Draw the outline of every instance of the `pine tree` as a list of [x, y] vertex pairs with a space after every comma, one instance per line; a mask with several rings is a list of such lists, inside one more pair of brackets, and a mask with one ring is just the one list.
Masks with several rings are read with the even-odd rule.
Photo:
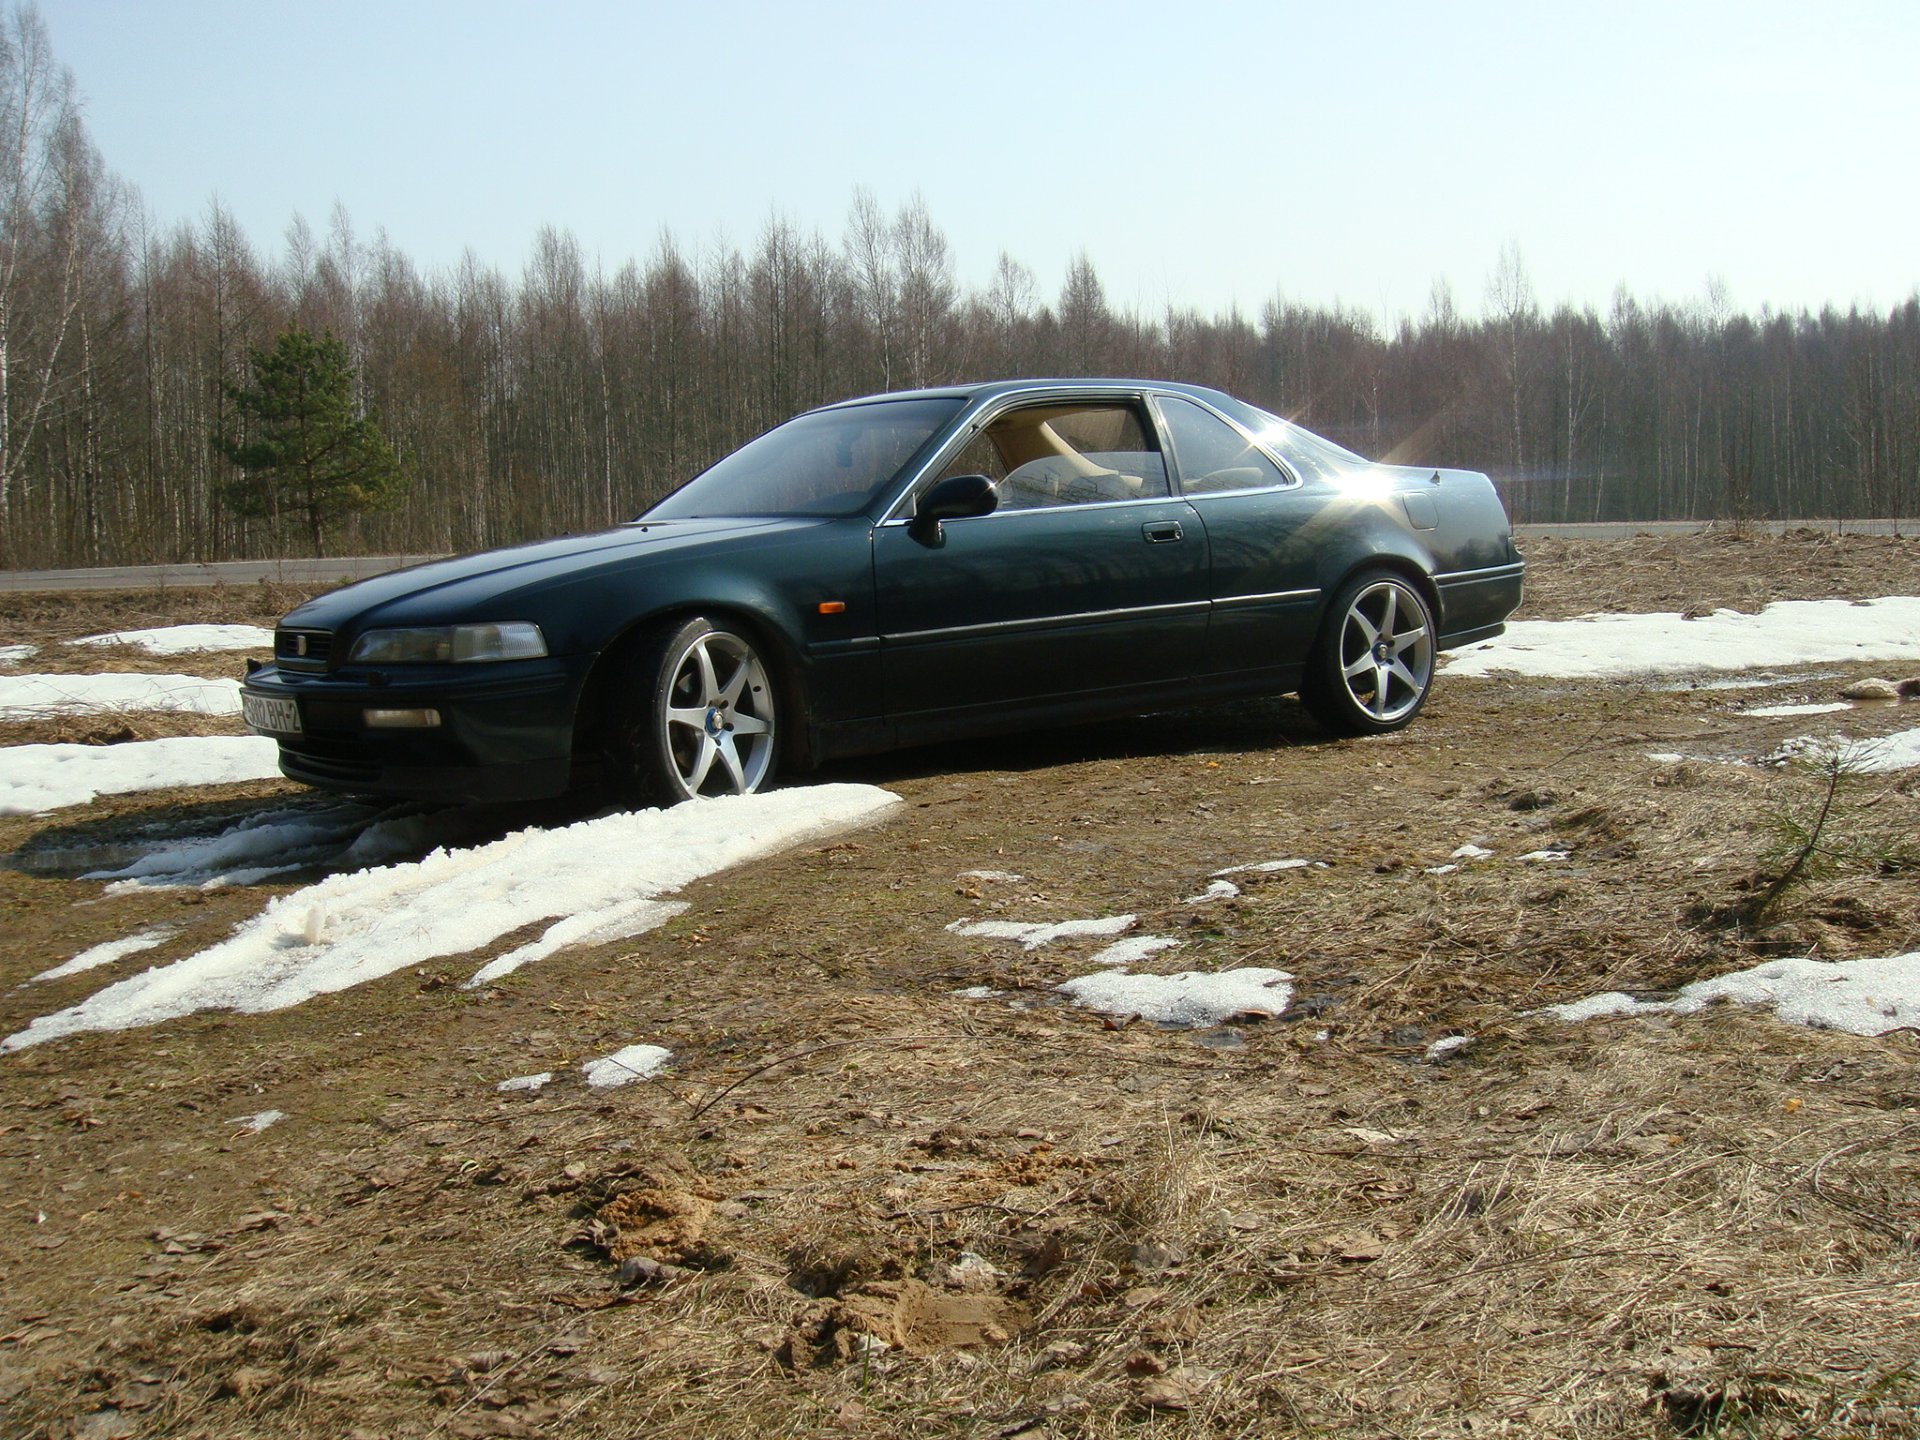
[[316, 337], [293, 321], [270, 349], [251, 350], [252, 385], [225, 387], [239, 414], [240, 438], [217, 436], [215, 446], [243, 472], [225, 486], [226, 499], [243, 515], [271, 519], [277, 534], [287, 515], [304, 517], [314, 555], [323, 554], [323, 531], [347, 515], [383, 508], [395, 501], [407, 483], [404, 470], [371, 414], [357, 413], [353, 400], [354, 373], [345, 346], [328, 331]]

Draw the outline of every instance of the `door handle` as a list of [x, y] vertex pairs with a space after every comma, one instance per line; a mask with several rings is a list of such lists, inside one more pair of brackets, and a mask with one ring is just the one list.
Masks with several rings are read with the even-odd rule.
[[1183, 537], [1182, 526], [1177, 520], [1143, 524], [1142, 531], [1144, 538], [1151, 543], [1164, 543], [1180, 541]]

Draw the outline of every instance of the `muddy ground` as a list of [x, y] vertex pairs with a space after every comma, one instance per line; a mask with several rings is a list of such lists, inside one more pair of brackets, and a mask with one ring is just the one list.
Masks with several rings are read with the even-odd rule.
[[[681, 917], [635, 941], [563, 952], [478, 993], [458, 987], [478, 959], [405, 973], [272, 1015], [210, 1015], [0, 1055], [0, 1433], [8, 1436], [1489, 1435], [1920, 1435], [1920, 1047], [1911, 1031], [1862, 1040], [1733, 1010], [1560, 1025], [1525, 1012], [1606, 989], [1651, 994], [1778, 955], [1879, 956], [1920, 949], [1916, 773], [1845, 777], [1813, 863], [1763, 907], [1826, 795], [1817, 772], [1746, 763], [1810, 728], [1870, 736], [1920, 724], [1920, 704], [1778, 721], [1737, 714], [1754, 703], [1827, 698], [1875, 667], [1833, 665], [1730, 688], [1447, 678], [1410, 731], [1364, 742], [1329, 742], [1289, 700], [1159, 717], [834, 766], [825, 778], [882, 784], [905, 801], [880, 826], [695, 884]], [[214, 828], [300, 794], [265, 784], [121, 796], [0, 826], [0, 1034], [84, 997], [107, 979], [208, 946], [291, 883], [107, 895], [74, 857], [145, 827]], [[1920, 593], [1920, 541], [1802, 536], [1534, 543], [1526, 617]], [[1281, 968], [1296, 977], [1292, 1009], [1193, 1032], [1065, 1007], [1053, 991], [1102, 941], [1022, 947], [947, 930], [962, 917], [1048, 921], [1122, 914], [1180, 943], [1137, 969]], [[0, 597], [0, 644], [191, 620], [273, 620], [289, 592]], [[8, 726], [0, 742], [169, 735], [207, 723], [133, 715]], [[29, 983], [68, 955], [160, 921], [181, 927], [165, 946], [96, 973]], [[576, 1067], [637, 1040], [671, 1048], [673, 1067], [654, 1082], [590, 1091]], [[1198, 899], [1221, 868], [1296, 856], [1325, 866], [1239, 875], [1240, 896]], [[29, 668], [110, 668], [131, 657], [52, 650]], [[560, 1077], [540, 1093], [499, 1093], [499, 1080], [544, 1070]], [[156, 667], [231, 674], [234, 657], [191, 657]], [[1467, 841], [1495, 858], [1431, 875]], [[484, 817], [499, 832], [567, 812]]]

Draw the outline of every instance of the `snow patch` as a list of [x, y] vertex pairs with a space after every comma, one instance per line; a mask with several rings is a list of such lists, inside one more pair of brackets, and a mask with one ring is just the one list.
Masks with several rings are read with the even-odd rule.
[[985, 869], [962, 871], [959, 878], [991, 883], [1022, 883], [1027, 879], [1023, 875], [1001, 870]]
[[1113, 967], [1129, 965], [1164, 950], [1178, 947], [1181, 942], [1173, 938], [1142, 935], [1128, 937], [1104, 948], [1091, 957], [1089, 963], [1102, 967]]
[[1183, 898], [1181, 904], [1194, 905], [1237, 897], [1242, 893], [1239, 887], [1231, 882], [1223, 879], [1212, 880], [1203, 893]]
[[539, 1072], [541, 1073], [513, 1077], [498, 1083], [494, 1088], [499, 1092], [515, 1092], [519, 1091], [538, 1092], [553, 1080], [553, 1072]]
[[1471, 861], [1491, 858], [1494, 854], [1493, 850], [1471, 843], [1467, 843], [1462, 845], [1450, 854], [1450, 859]]
[[120, 982], [1, 1041], [0, 1051], [15, 1050], [79, 1031], [129, 1029], [217, 1007], [252, 1014], [280, 1009], [432, 960], [472, 952], [525, 925], [554, 921], [540, 938], [493, 963], [524, 964], [566, 944], [622, 938], [666, 918], [671, 909], [655, 899], [707, 874], [873, 820], [899, 800], [870, 786], [838, 784], [690, 802], [673, 808], [610, 815], [553, 830], [530, 828], [469, 850], [438, 850], [419, 861], [337, 875], [275, 900], [219, 945]]
[[947, 924], [946, 931], [962, 935], [1018, 941], [1025, 949], [1035, 949], [1059, 940], [1086, 937], [1101, 937], [1119, 934], [1134, 924], [1137, 917], [1130, 914], [1087, 920], [1075, 920], [1053, 923], [1034, 923], [964, 918]]
[[637, 1080], [650, 1079], [666, 1067], [671, 1058], [671, 1052], [660, 1046], [645, 1044], [633, 1044], [600, 1059], [587, 1062], [580, 1067], [588, 1085], [597, 1088], [616, 1088]]
[[254, 649], [270, 650], [274, 642], [273, 631], [256, 626], [235, 624], [193, 624], [105, 633], [68, 641], [70, 645], [87, 646], [129, 645], [160, 656]]
[[1856, 602], [1841, 600], [1773, 602], [1754, 615], [1723, 608], [1692, 621], [1676, 613], [1590, 615], [1567, 621], [1508, 621], [1504, 635], [1451, 652], [1444, 663], [1450, 675], [1482, 676], [1498, 671], [1543, 678], [1619, 678], [1655, 672], [1711, 670], [1732, 671], [1822, 663], [1920, 659], [1920, 598], [1899, 596]]
[[1217, 1024], [1235, 1015], [1251, 1013], [1274, 1016], [1284, 1012], [1291, 1000], [1293, 976], [1288, 972], [1255, 966], [1218, 972], [1187, 972], [1163, 976], [1107, 971], [1067, 981], [1057, 988], [1078, 1004], [1108, 1015], [1133, 1015], [1162, 1024], [1198, 1027]]
[[60, 808], [91, 803], [97, 796], [183, 786], [208, 786], [279, 777], [277, 743], [264, 737], [175, 737], [102, 746], [74, 744], [37, 744], [0, 748], [0, 815], [34, 814]]
[[0, 645], [0, 665], [17, 665], [38, 653], [38, 646], [29, 644], [13, 644], [11, 645]]
[[1560, 849], [1540, 849], [1523, 854], [1518, 857], [1521, 862], [1538, 863], [1548, 863], [1561, 862], [1570, 858], [1571, 851]]
[[1845, 702], [1823, 702], [1770, 705], [1750, 708], [1737, 712], [1741, 717], [1768, 718], [1814, 715], [1848, 711], [1854, 707]]
[[1920, 766], [1920, 727], [1877, 738], [1855, 741], [1841, 735], [1825, 738], [1801, 736], [1788, 739], [1766, 755], [1759, 757], [1757, 763], [1776, 766], [1799, 762], [1823, 764], [1837, 757], [1845, 769], [1855, 772], [1884, 773]]
[[1648, 752], [1645, 758], [1653, 762], [1665, 765], [1673, 765], [1683, 763], [1686, 758], [1683, 754], [1672, 752]]
[[285, 1118], [285, 1113], [274, 1108], [250, 1115], [231, 1117], [226, 1123], [241, 1126], [246, 1133], [259, 1133]]
[[222, 716], [240, 713], [239, 681], [182, 675], [109, 673], [93, 675], [30, 674], [0, 677], [0, 720], [24, 720], [49, 716], [128, 711], [193, 713]]
[[1831, 962], [1802, 957], [1773, 960], [1753, 968], [1689, 984], [1671, 1001], [1640, 1001], [1620, 992], [1609, 992], [1528, 1013], [1571, 1023], [1614, 1015], [1693, 1014], [1717, 1002], [1772, 1007], [1783, 1022], [1869, 1037], [1920, 1025], [1920, 950], [1892, 957]]
[[1452, 1035], [1433, 1042], [1426, 1049], [1424, 1059], [1429, 1063], [1436, 1062], [1473, 1043], [1474, 1037], [1470, 1035]]

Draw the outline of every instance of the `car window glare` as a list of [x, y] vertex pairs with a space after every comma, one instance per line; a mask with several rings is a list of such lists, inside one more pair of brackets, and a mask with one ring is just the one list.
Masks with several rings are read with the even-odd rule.
[[964, 404], [956, 398], [922, 398], [811, 412], [770, 430], [727, 456], [643, 513], [646, 520], [777, 515], [849, 516], [862, 511], [914, 461]]
[[1314, 432], [1263, 411], [1248, 407], [1255, 422], [1248, 426], [1261, 443], [1276, 451], [1302, 474], [1314, 478], [1331, 480], [1347, 474], [1356, 467], [1367, 467], [1371, 463], [1363, 457]]

